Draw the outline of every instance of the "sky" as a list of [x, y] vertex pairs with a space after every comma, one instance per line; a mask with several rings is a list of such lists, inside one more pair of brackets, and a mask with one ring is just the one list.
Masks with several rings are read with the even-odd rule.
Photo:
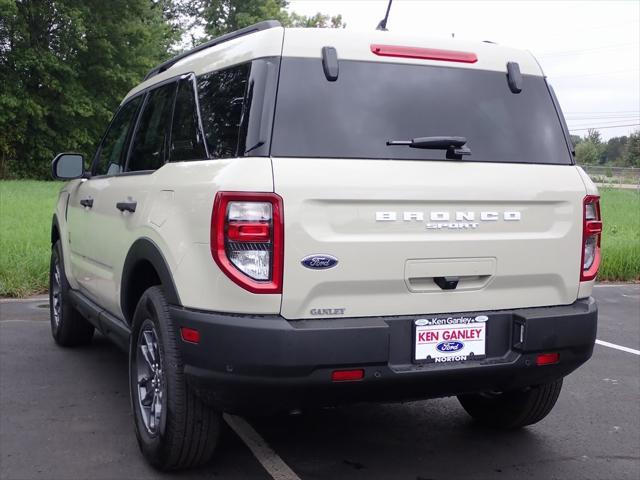
[[[451, 37], [482, 41], [490, 40], [503, 45], [530, 50], [537, 58], [555, 90], [572, 134], [584, 136], [588, 127], [597, 127], [604, 139], [629, 133], [640, 128], [640, 15], [640, 0], [561, 1], [547, 0], [528, 1], [520, 0], [485, 1], [431, 0], [393, 0], [387, 27], [389, 31], [418, 33], [434, 37]], [[363, 31], [373, 30], [386, 12], [387, 0], [290, 0], [289, 10], [300, 14], [311, 15], [320, 12], [332, 15], [341, 14], [347, 29]]]

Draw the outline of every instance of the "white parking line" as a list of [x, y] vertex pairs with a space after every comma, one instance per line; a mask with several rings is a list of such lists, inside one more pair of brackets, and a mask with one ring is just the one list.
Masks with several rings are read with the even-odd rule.
[[597, 339], [595, 343], [600, 345], [619, 350], [624, 352], [633, 354], [638, 355], [640, 355], [640, 350], [636, 350], [631, 348], [622, 346], [608, 342]]
[[274, 480], [301, 480], [299, 476], [288, 466], [266, 442], [248, 422], [241, 417], [224, 413], [223, 417], [225, 421], [244, 442], [249, 448], [259, 462]]

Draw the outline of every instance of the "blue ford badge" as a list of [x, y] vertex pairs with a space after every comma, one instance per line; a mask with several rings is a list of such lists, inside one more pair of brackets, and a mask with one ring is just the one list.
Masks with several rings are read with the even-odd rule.
[[456, 352], [460, 350], [464, 347], [464, 343], [457, 341], [445, 341], [439, 343], [436, 347], [437, 350], [441, 352], [448, 353]]
[[311, 269], [322, 270], [332, 268], [338, 264], [338, 259], [330, 255], [325, 255], [318, 254], [312, 255], [303, 258], [301, 262], [304, 267]]

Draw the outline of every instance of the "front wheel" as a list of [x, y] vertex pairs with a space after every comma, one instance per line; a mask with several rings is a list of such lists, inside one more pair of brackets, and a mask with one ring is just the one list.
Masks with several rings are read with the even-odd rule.
[[87, 321], [71, 304], [69, 296], [70, 287], [65, 274], [62, 250], [60, 239], [52, 247], [49, 281], [49, 299], [51, 330], [53, 338], [57, 344], [66, 347], [78, 346], [90, 343], [94, 334], [94, 326]]
[[129, 355], [130, 393], [137, 439], [143, 455], [158, 470], [174, 470], [194, 467], [205, 464], [211, 459], [219, 438], [221, 423], [221, 415], [205, 405], [186, 384], [179, 347], [179, 339], [171, 319], [167, 302], [161, 287], [152, 287], [144, 292], [135, 310]]
[[458, 399], [462, 406], [473, 419], [484, 425], [496, 428], [509, 429], [519, 428], [536, 423], [548, 415], [553, 408], [559, 396], [563, 381], [559, 379], [551, 383], [529, 387], [525, 389], [496, 393], [487, 393], [459, 395]]

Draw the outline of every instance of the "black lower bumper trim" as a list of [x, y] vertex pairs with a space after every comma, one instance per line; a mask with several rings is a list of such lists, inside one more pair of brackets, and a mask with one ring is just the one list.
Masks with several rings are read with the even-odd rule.
[[[178, 307], [170, 308], [175, 325], [197, 329], [200, 333], [200, 344], [182, 343], [182, 353], [188, 382], [207, 400], [217, 408], [228, 411], [262, 410], [301, 408], [308, 405], [329, 405], [355, 401], [387, 401], [444, 396], [481, 391], [505, 390], [549, 382], [567, 375], [591, 357], [596, 336], [597, 310], [595, 302], [591, 297], [566, 306], [546, 307], [476, 313], [490, 316], [491, 327], [487, 330], [486, 359], [461, 363], [415, 364], [412, 360], [412, 341], [415, 316], [308, 320], [289, 321], [279, 316], [236, 315], [195, 311]], [[356, 382], [335, 383], [331, 381], [331, 371], [345, 368], [360, 368], [365, 370], [364, 379]], [[544, 352], [560, 352], [560, 361], [555, 365], [536, 366], [536, 355]]]

